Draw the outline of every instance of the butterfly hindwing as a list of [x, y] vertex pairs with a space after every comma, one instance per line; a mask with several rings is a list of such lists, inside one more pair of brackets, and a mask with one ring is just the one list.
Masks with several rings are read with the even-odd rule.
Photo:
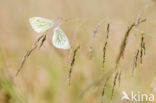
[[54, 21], [50, 20], [46, 18], [38, 17], [33, 17], [29, 19], [30, 25], [32, 26], [33, 30], [37, 32], [38, 33], [42, 33], [49, 29], [54, 25]]
[[52, 36], [52, 41], [53, 45], [57, 48], [64, 49], [70, 49], [70, 47], [71, 47], [68, 39], [66, 35], [62, 29], [61, 30], [60, 26], [58, 26], [54, 29], [53, 38]]

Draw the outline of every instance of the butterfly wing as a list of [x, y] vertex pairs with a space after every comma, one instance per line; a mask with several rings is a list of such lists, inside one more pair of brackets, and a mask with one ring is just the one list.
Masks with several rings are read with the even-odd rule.
[[61, 30], [60, 26], [58, 26], [54, 29], [54, 33], [52, 38], [52, 42], [55, 47], [61, 49], [70, 49], [71, 47], [68, 39], [66, 35], [62, 29]]
[[54, 25], [54, 21], [52, 20], [46, 19], [48, 18], [37, 17], [33, 17], [29, 19], [30, 25], [32, 26], [33, 30], [37, 32], [38, 33], [42, 33], [49, 29]]

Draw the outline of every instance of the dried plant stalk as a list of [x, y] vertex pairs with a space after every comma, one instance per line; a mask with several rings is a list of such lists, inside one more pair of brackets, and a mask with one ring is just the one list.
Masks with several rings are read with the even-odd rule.
[[119, 63], [122, 56], [124, 56], [124, 53], [127, 42], [130, 32], [133, 28], [138, 26], [140, 24], [146, 21], [146, 17], [145, 19], [141, 19], [141, 17], [139, 16], [136, 21], [136, 22], [131, 24], [131, 25], [126, 32], [123, 40], [120, 47], [120, 51], [116, 61], [116, 67], [114, 68], [117, 68]]
[[80, 46], [78, 46], [74, 51], [71, 63], [69, 73], [68, 77], [69, 79], [69, 85], [70, 87], [71, 77], [71, 76], [74, 64], [75, 63], [75, 59], [77, 52], [80, 48]]
[[137, 66], [137, 63], [140, 50], [138, 49], [135, 55], [134, 60], [132, 71], [132, 77], [134, 72], [134, 71]]
[[43, 44], [46, 40], [46, 35], [44, 35], [41, 40], [41, 42], [39, 46], [39, 48], [41, 48]]
[[109, 22], [107, 25], [107, 40], [109, 38], [110, 26]]
[[112, 100], [113, 97], [116, 84], [116, 82], [117, 78], [119, 74], [118, 71], [115, 75], [113, 83], [112, 93], [111, 98]]
[[119, 83], [119, 87], [120, 87], [121, 81], [122, 70], [121, 72], [120, 70], [118, 78]]
[[105, 42], [103, 50], [103, 69], [104, 67], [106, 56], [106, 54], [107, 42]]
[[[124, 39], [122, 43], [121, 42], [120, 51], [118, 57], [116, 61], [116, 68], [117, 68], [118, 65], [121, 57], [122, 57], [123, 54], [125, 49], [127, 40], [130, 32], [136, 25], [134, 22], [130, 27], [130, 29], [129, 27], [127, 31], [126, 31]], [[113, 68], [104, 75], [103, 76], [102, 78], [96, 81], [95, 81], [91, 84], [86, 87], [82, 92], [81, 94], [80, 92], [80, 97], [81, 97], [90, 89], [94, 86], [96, 86], [100, 84], [104, 79], [107, 79], [105, 78], [109, 76], [107, 75], [112, 76], [112, 73], [113, 75], [115, 71], [116, 72], [116, 71], [117, 70]], [[121, 84], [121, 74], [120, 73], [116, 73], [115, 77], [114, 80], [114, 82], [112, 83], [114, 83], [112, 91], [112, 98], [113, 96], [114, 90], [114, 86], [115, 88], [117, 77], [119, 81]], [[137, 25], [140, 23], [141, 23], [143, 22], [139, 22]]]
[[145, 55], [146, 48], [145, 45], [144, 39], [144, 35], [142, 34], [141, 38], [140, 51], [140, 63], [142, 64], [143, 59], [143, 55]]
[[76, 36], [77, 32], [78, 29], [77, 29], [72, 38], [71, 47], [67, 58], [70, 59], [70, 58], [72, 54], [74, 42], [76, 40]]
[[138, 19], [135, 25], [136, 27], [141, 23], [145, 22], [147, 19], [145, 17], [144, 19], [138, 18]]
[[121, 58], [124, 54], [125, 49], [127, 42], [130, 32], [133, 28], [135, 25], [135, 23], [133, 23], [128, 29], [126, 32], [123, 40], [120, 47], [120, 51], [116, 61], [116, 69], [118, 65]]
[[94, 31], [93, 32], [90, 44], [89, 48], [89, 52], [91, 58], [92, 56], [93, 46], [95, 39], [95, 37], [101, 24], [104, 22], [102, 21], [100, 21], [96, 26]]
[[143, 11], [140, 11], [138, 14], [138, 16], [136, 20], [135, 25], [136, 27], [141, 23], [145, 22], [147, 19], [145, 18], [143, 19], [141, 18], [143, 14]]
[[145, 41], [143, 44], [144, 56], [146, 54], [146, 50]]
[[108, 24], [107, 27], [107, 32], [106, 41], [103, 48], [103, 69], [104, 67], [106, 56], [106, 52], [108, 41], [110, 28], [110, 24]]
[[141, 17], [143, 16], [143, 11], [144, 13], [145, 9], [149, 8], [151, 4], [147, 4], [142, 8], [141, 9], [138, 14], [138, 16], [136, 20], [136, 26], [135, 24], [136, 27], [141, 23], [146, 21], [146, 18], [142, 19]]
[[110, 78], [111, 77], [107, 77], [106, 81], [105, 81], [103, 89], [101, 95], [101, 103], [103, 103], [103, 98], [105, 93], [105, 89], [107, 85], [107, 83]]
[[72, 37], [71, 46], [70, 50], [68, 54], [67, 59], [69, 60], [72, 54], [74, 43], [76, 39], [77, 33], [80, 27], [84, 22], [83, 21], [80, 25], [79, 23], [79, 26], [77, 26], [75, 31]]
[[39, 36], [32, 46], [32, 48], [26, 52], [26, 53], [23, 57], [19, 68], [16, 73], [16, 75], [17, 77], [19, 73], [23, 67], [25, 62], [26, 62], [27, 59], [36, 48], [38, 47], [38, 44], [41, 40], [40, 48], [42, 46], [44, 41], [45, 41], [45, 37], [46, 37], [44, 33], [42, 36], [41, 34], [40, 38]]

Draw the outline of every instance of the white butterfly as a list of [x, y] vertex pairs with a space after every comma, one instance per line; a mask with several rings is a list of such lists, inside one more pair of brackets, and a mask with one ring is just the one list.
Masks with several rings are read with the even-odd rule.
[[29, 19], [30, 25], [32, 26], [33, 30], [37, 32], [38, 33], [42, 33], [51, 28], [54, 24], [55, 23], [54, 20], [50, 20], [46, 18], [38, 17], [33, 17]]
[[54, 30], [52, 40], [53, 45], [57, 48], [62, 49], [70, 49], [71, 47], [71, 46], [67, 37], [63, 30], [59, 27], [61, 26], [57, 26]]

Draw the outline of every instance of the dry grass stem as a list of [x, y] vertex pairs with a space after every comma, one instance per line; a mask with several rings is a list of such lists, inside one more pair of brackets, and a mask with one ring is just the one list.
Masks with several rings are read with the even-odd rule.
[[107, 77], [106, 81], [105, 81], [103, 89], [101, 95], [101, 103], [103, 103], [103, 98], [105, 93], [105, 89], [107, 85], [107, 83], [110, 78], [111, 77]]
[[120, 47], [120, 51], [116, 61], [116, 68], [117, 68], [119, 63], [122, 56], [124, 56], [124, 52], [126, 47], [128, 38], [130, 33], [133, 28], [138, 26], [140, 24], [146, 21], [146, 19], [140, 19], [140, 17], [139, 17], [136, 22], [131, 24], [131, 25], [127, 30], [126, 32], [123, 40]]
[[135, 68], [137, 67], [137, 63], [140, 50], [138, 49], [135, 55], [134, 60], [132, 71], [132, 76], [133, 76]]
[[90, 44], [89, 49], [89, 53], [91, 58], [92, 56], [93, 46], [95, 39], [97, 33], [100, 26], [101, 25], [103, 24], [103, 21], [100, 21], [96, 26], [94, 31], [93, 32]]
[[119, 83], [119, 87], [120, 87], [121, 81], [122, 70], [121, 72], [120, 70], [118, 78]]
[[46, 37], [45, 34], [41, 35], [40, 38], [39, 36], [32, 46], [32, 48], [26, 52], [26, 53], [22, 58], [20, 66], [17, 71], [16, 74], [17, 77], [19, 73], [23, 67], [25, 62], [26, 62], [27, 59], [31, 54], [38, 46], [38, 44], [41, 40], [40, 48], [42, 46], [44, 41], [45, 41], [45, 37]]
[[137, 17], [135, 26], [137, 27], [139, 24], [146, 21], [146, 18], [142, 19], [143, 14], [146, 8], [147, 9], [150, 5], [151, 4], [146, 4], [139, 12]]
[[69, 87], [70, 85], [71, 79], [71, 75], [73, 70], [74, 62], [75, 64], [75, 59], [77, 52], [80, 48], [80, 46], [78, 46], [74, 51], [71, 63], [69, 73], [68, 77], [69, 79]]
[[118, 71], [115, 75], [113, 83], [112, 93], [111, 98], [112, 100], [113, 97], [116, 84], [116, 82], [117, 78], [119, 74]]
[[[147, 20], [145, 19], [141, 20], [140, 18], [137, 22], [138, 23], [132, 23], [130, 27], [128, 28], [126, 32], [123, 40], [121, 44], [120, 49], [116, 62], [116, 67], [114, 68], [117, 68], [121, 58], [124, 54], [125, 49], [127, 44], [128, 36], [129, 38], [130, 33], [134, 27], [138, 26], [139, 24], [144, 22]], [[91, 84], [87, 86], [84, 90], [84, 92], [83, 90], [80, 96], [83, 96], [85, 93], [86, 92], [91, 88], [94, 86], [95, 86], [99, 85], [102, 81], [106, 79], [107, 77], [112, 76], [112, 73], [113, 75], [116, 71], [117, 70], [113, 68], [104, 75], [103, 76], [102, 78], [96, 81], [95, 81]], [[119, 83], [119, 87], [121, 83], [121, 73], [122, 75], [121, 69], [119, 73], [117, 72], [115, 75], [113, 84], [112, 93], [111, 100], [112, 98], [114, 93], [115, 85], [116, 87], [116, 82], [118, 79]], [[109, 26], [106, 27], [108, 27], [107, 30], [108, 31], [109, 31]], [[109, 38], [109, 35], [106, 37]], [[107, 45], [107, 44], [108, 43], [104, 44]], [[104, 48], [103, 51], [105, 51]], [[105, 58], [105, 56], [102, 57]], [[108, 33], [110, 32], [106, 32]]]
[[118, 65], [121, 58], [124, 54], [124, 53], [126, 46], [127, 42], [130, 32], [133, 28], [135, 25], [135, 23], [131, 24], [131, 25], [127, 30], [125, 34], [124, 38], [121, 44], [119, 54], [116, 61], [116, 69]]
[[103, 69], [104, 67], [106, 56], [106, 54], [107, 42], [105, 42], [103, 50]]
[[108, 41], [110, 28], [110, 24], [107, 25], [107, 30], [106, 41], [103, 48], [103, 69], [104, 67], [106, 56], [106, 52]]
[[67, 59], [69, 60], [72, 54], [74, 43], [76, 39], [77, 33], [80, 27], [83, 23], [81, 23], [76, 29], [72, 37], [71, 46], [70, 50], [68, 54]]
[[46, 35], [44, 35], [41, 40], [41, 42], [39, 46], [39, 48], [41, 48], [46, 40]]
[[146, 22], [147, 19], [145, 18], [143, 19], [139, 18], [136, 23], [135, 25], [136, 27], [141, 23]]
[[70, 58], [72, 54], [74, 42], [76, 40], [76, 36], [77, 32], [78, 29], [77, 29], [72, 38], [71, 46], [67, 59], [71, 59]]
[[140, 63], [142, 64], [143, 59], [143, 55], [145, 55], [146, 51], [145, 53], [146, 50], [144, 38], [144, 35], [142, 34], [141, 38], [140, 51]]
[[144, 19], [141, 18], [143, 14], [143, 11], [140, 11], [136, 20], [135, 25], [137, 28], [139, 24], [144, 22], [148, 19], [144, 18]]

